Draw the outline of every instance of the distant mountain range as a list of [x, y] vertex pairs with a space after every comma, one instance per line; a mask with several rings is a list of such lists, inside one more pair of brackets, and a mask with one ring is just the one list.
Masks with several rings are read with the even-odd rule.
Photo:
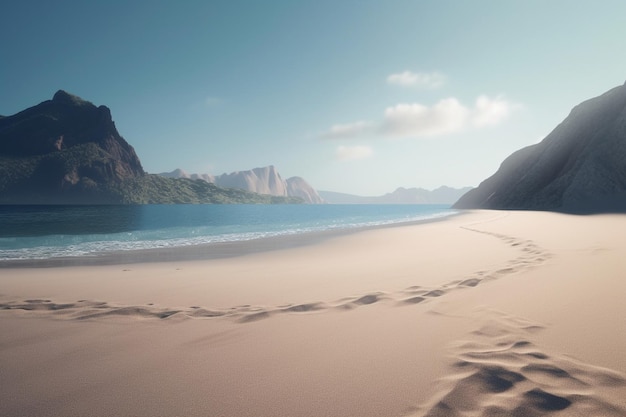
[[51, 99], [11, 116], [0, 117], [0, 204], [130, 204], [159, 203], [284, 203], [303, 202], [298, 198], [263, 195], [242, 190], [221, 188], [206, 182], [187, 179], [170, 179], [146, 173], [132, 146], [120, 136], [112, 119], [110, 110], [105, 106], [97, 106], [76, 96], [60, 90]]
[[159, 174], [164, 177], [171, 178], [184, 178], [196, 180], [203, 180], [223, 188], [232, 188], [245, 190], [260, 194], [285, 197], [291, 197], [303, 199], [305, 203], [315, 204], [319, 204], [324, 202], [315, 189], [308, 184], [302, 177], [294, 177], [283, 179], [274, 166], [268, 166], [244, 171], [238, 171], [226, 174], [215, 176], [208, 174], [189, 174], [180, 168], [173, 171]]
[[459, 189], [443, 186], [431, 191], [421, 188], [398, 188], [394, 192], [379, 196], [362, 196], [326, 191], [319, 191], [319, 194], [326, 202], [336, 204], [451, 204], [457, 201], [460, 197], [471, 189], [471, 187], [467, 187]]
[[626, 84], [612, 89], [598, 97], [586, 101], [575, 107], [564, 121], [560, 124], [541, 142], [519, 150], [504, 160], [496, 173], [459, 199], [454, 208], [466, 208], [546, 210], [577, 213], [626, 212]]
[[455, 202], [472, 187], [457, 189], [443, 186], [431, 191], [421, 188], [398, 188], [394, 192], [379, 196], [361, 196], [329, 191], [317, 191], [301, 177], [292, 177], [284, 180], [273, 165], [244, 171], [239, 171], [215, 176], [208, 174], [190, 174], [180, 168], [170, 172], [160, 173], [159, 175], [169, 178], [186, 178], [195, 180], [199, 179], [226, 188], [233, 188], [251, 191], [258, 193], [279, 196], [300, 197], [308, 204], [320, 204], [324, 203], [335, 204], [451, 204]]

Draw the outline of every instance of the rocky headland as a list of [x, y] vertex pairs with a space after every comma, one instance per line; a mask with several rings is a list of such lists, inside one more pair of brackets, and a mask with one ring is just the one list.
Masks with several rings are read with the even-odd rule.
[[468, 209], [482, 208], [494, 209], [544, 210], [577, 213], [626, 212], [626, 84], [614, 88], [599, 96], [586, 101], [573, 108], [568, 117], [560, 124], [541, 142], [519, 150], [504, 160], [496, 173], [459, 199], [453, 208]]

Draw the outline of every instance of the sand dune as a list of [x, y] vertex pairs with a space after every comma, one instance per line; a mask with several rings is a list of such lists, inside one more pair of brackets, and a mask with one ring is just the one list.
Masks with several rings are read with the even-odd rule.
[[85, 267], [0, 269], [0, 387], [0, 414], [8, 416], [100, 415], [175, 416], [544, 416], [626, 416], [626, 308], [622, 300], [626, 285], [621, 273], [626, 253], [624, 216], [576, 217], [549, 213], [480, 211], [435, 223], [365, 231], [266, 252], [255, 251], [220, 259]]

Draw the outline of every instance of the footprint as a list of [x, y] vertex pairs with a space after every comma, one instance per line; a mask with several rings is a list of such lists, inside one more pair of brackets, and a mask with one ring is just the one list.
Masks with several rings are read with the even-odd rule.
[[626, 383], [626, 377], [615, 371], [578, 362], [567, 356], [542, 353], [528, 338], [532, 333], [529, 328], [537, 329], [544, 327], [529, 321], [494, 310], [484, 310], [482, 314], [484, 323], [469, 340], [456, 343], [453, 348], [457, 360], [453, 365], [453, 374], [442, 380], [443, 391], [417, 416], [427, 417], [444, 416], [489, 416], [538, 417], [566, 410], [572, 415], [626, 416], [626, 411], [619, 405], [611, 403], [601, 396], [600, 387], [615, 387]]
[[381, 300], [381, 294], [377, 293], [373, 293], [375, 294], [369, 294], [361, 297], [354, 301], [355, 304], [362, 305], [367, 305], [375, 303]]
[[562, 410], [570, 406], [572, 402], [566, 398], [562, 397], [546, 392], [539, 388], [535, 388], [523, 394], [524, 398], [523, 402], [518, 408], [520, 411], [528, 408], [543, 411], [557, 411]]
[[447, 291], [439, 290], [433, 290], [424, 294], [425, 297], [439, 297], [445, 294], [446, 292]]
[[282, 310], [282, 311], [291, 312], [295, 312], [299, 313], [304, 312], [317, 311], [325, 308], [323, 304], [318, 302], [314, 303], [309, 303], [296, 305], [287, 307]]
[[245, 315], [238, 320], [241, 323], [247, 323], [256, 321], [268, 318], [270, 317], [270, 313], [267, 311], [261, 311], [259, 312], [253, 313]]
[[525, 380], [526, 378], [520, 373], [505, 369], [504, 367], [490, 365], [481, 367], [479, 369], [476, 373], [466, 379], [467, 381], [472, 383], [491, 393], [500, 393], [509, 390], [517, 383]]
[[460, 282], [458, 285], [461, 286], [470, 287], [474, 287], [478, 285], [481, 281], [480, 279], [475, 278], [471, 278]]
[[191, 317], [205, 318], [218, 317], [220, 317], [226, 315], [226, 313], [225, 312], [209, 310], [201, 308], [196, 308], [195, 310], [190, 313], [187, 314]]
[[417, 304], [422, 302], [426, 300], [426, 298], [420, 296], [416, 296], [406, 299], [402, 300], [402, 303], [409, 304]]
[[550, 377], [557, 378], [567, 378], [574, 379], [571, 374], [561, 368], [553, 365], [547, 364], [530, 364], [521, 368], [522, 371], [526, 373], [535, 373], [544, 374]]

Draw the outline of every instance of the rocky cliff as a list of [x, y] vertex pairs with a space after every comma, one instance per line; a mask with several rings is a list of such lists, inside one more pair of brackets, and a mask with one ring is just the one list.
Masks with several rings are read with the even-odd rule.
[[505, 159], [496, 173], [458, 200], [454, 207], [464, 209], [478, 208], [547, 210], [580, 213], [626, 211], [626, 84], [576, 106], [565, 120], [559, 125], [540, 143], [521, 149]]
[[183, 170], [177, 169], [171, 172], [158, 174], [170, 178], [178, 178], [201, 179], [208, 182], [213, 183], [220, 187], [240, 189], [266, 195], [301, 198], [305, 202], [311, 204], [316, 204], [323, 203], [322, 199], [314, 189], [303, 179], [299, 177], [294, 177], [284, 180], [274, 166], [268, 166], [249, 170], [232, 172], [214, 176], [207, 174], [189, 174]]
[[294, 176], [287, 179], [286, 181], [287, 195], [291, 197], [297, 197], [301, 198], [306, 202], [312, 204], [321, 204], [325, 203], [325, 202], [318, 193], [318, 192], [301, 177]]
[[97, 107], [91, 103], [61, 90], [50, 99], [11, 116], [0, 118], [0, 156], [3, 160], [2, 201], [33, 202], [54, 203], [91, 201], [109, 198], [98, 185], [116, 183], [144, 176], [144, 170], [134, 150], [119, 134], [112, 119], [110, 111], [105, 105]]
[[143, 168], [134, 150], [119, 134], [112, 119], [110, 111], [106, 106], [96, 106], [64, 91], [60, 90], [49, 100], [14, 115], [0, 119], [0, 154], [16, 156], [31, 156], [42, 155], [92, 143], [110, 155], [109, 159], [89, 167], [77, 166], [75, 172], [70, 173], [70, 177], [80, 176], [82, 170], [86, 170], [90, 175], [103, 178], [110, 177], [120, 180], [144, 175]]
[[228, 188], [235, 188], [247, 190], [263, 194], [287, 196], [287, 188], [285, 182], [277, 171], [274, 166], [267, 166], [269, 167], [257, 168], [250, 170], [233, 172], [228, 174], [223, 174], [215, 178], [216, 185]]

